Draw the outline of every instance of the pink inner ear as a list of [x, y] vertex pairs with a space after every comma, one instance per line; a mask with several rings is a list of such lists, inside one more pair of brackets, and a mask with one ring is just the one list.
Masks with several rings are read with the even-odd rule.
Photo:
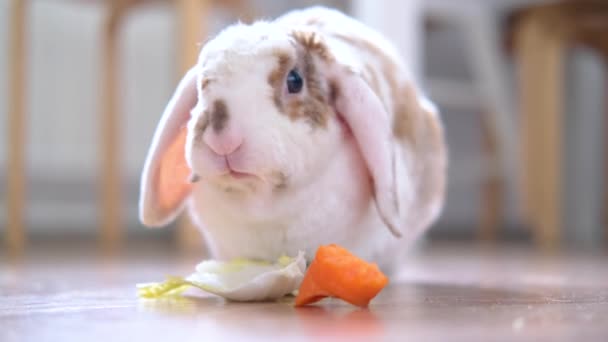
[[191, 171], [185, 159], [185, 149], [187, 130], [185, 127], [181, 129], [176, 138], [167, 149], [161, 159], [159, 168], [157, 184], [157, 191], [160, 209], [164, 210], [171, 211], [188, 195], [193, 185], [187, 181]]

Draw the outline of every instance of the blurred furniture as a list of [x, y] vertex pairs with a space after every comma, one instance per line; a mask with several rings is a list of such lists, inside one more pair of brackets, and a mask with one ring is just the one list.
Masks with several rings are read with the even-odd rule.
[[[441, 105], [480, 112], [482, 129], [483, 158], [480, 169], [479, 162], [470, 163], [464, 162], [453, 166], [457, 171], [461, 170], [455, 182], [482, 179], [481, 204], [478, 231], [478, 236], [481, 240], [492, 241], [497, 239], [499, 227], [503, 221], [503, 216], [506, 187], [513, 182], [509, 179], [517, 174], [518, 157], [517, 152], [517, 131], [515, 127], [515, 114], [513, 108], [514, 101], [508, 84], [505, 57], [502, 52], [499, 11], [496, 5], [485, 1], [468, 0], [455, 2], [437, 1], [425, 1], [424, 12], [432, 26], [446, 26], [461, 33], [465, 40], [466, 59], [469, 63], [472, 74], [472, 81], [469, 85], [455, 80], [431, 78], [427, 82], [431, 97]], [[465, 175], [467, 179], [459, 179]], [[471, 170], [471, 164], [476, 168]]]
[[[563, 77], [565, 48], [573, 44], [586, 45], [606, 56], [608, 17], [606, 13], [607, 2], [590, 0], [570, 1], [518, 0], [510, 1], [490, 1], [467, 0], [455, 3], [432, 1], [425, 3], [425, 12], [432, 22], [453, 27], [464, 33], [468, 56], [473, 74], [473, 85], [469, 86], [447, 80], [430, 79], [428, 84], [432, 97], [441, 104], [468, 109], [481, 105], [485, 110], [482, 122], [487, 166], [480, 177], [487, 180], [483, 188], [479, 236], [485, 240], [495, 240], [503, 206], [504, 188], [511, 174], [514, 185], [519, 182], [522, 195], [524, 215], [537, 245], [546, 250], [551, 250], [558, 246], [563, 225], [564, 180], [563, 173], [563, 129], [562, 118], [564, 86]], [[502, 52], [499, 13], [515, 12], [514, 19], [516, 48], [519, 64], [519, 113], [512, 107], [515, 97], [510, 94], [506, 76], [506, 62]], [[515, 128], [516, 113], [520, 115], [522, 121], [520, 129]]]
[[605, 204], [605, 186], [606, 173], [605, 162], [608, 157], [605, 152], [608, 137], [605, 124], [608, 120], [606, 112], [608, 82], [605, 59], [595, 50], [582, 45], [574, 44], [567, 54], [564, 76], [565, 82], [564, 98], [565, 104], [562, 124], [564, 128], [563, 137], [564, 141], [563, 152], [563, 200], [562, 225], [564, 229], [560, 239], [568, 247], [591, 249], [597, 249], [606, 247], [605, 232], [603, 228], [607, 222], [604, 220]]
[[537, 240], [547, 249], [554, 249], [559, 245], [562, 228], [563, 203], [564, 199], [562, 166], [564, 133], [563, 120], [564, 64], [564, 54], [567, 48], [575, 44], [585, 45], [600, 52], [604, 57], [608, 58], [608, 3], [601, 1], [582, 1], [568, 1], [531, 7], [518, 14], [515, 25], [516, 45], [516, 53], [520, 63], [519, 76], [519, 85], [522, 120], [524, 188], [527, 200], [526, 207], [528, 221], [534, 229]]
[[[103, 53], [101, 102], [102, 108], [100, 115], [100, 138], [99, 211], [100, 238], [102, 250], [107, 253], [115, 253], [120, 246], [123, 236], [121, 180], [120, 173], [120, 117], [118, 109], [120, 83], [118, 75], [118, 42], [121, 24], [129, 12], [141, 4], [159, 0], [111, 0], [106, 2], [107, 14], [102, 32]], [[26, 140], [25, 75], [27, 61], [25, 50], [27, 43], [26, 25], [27, 7], [31, 2], [25, 0], [11, 0], [11, 14], [9, 59], [10, 81], [8, 132], [7, 218], [7, 244], [10, 255], [17, 256], [23, 253], [26, 242], [25, 210], [26, 206], [25, 145]], [[162, 0], [175, 5], [179, 18], [179, 77], [196, 62], [199, 48], [197, 45], [207, 34], [208, 17], [212, 6], [221, 6], [234, 13], [239, 13], [244, 21], [253, 17], [249, 1], [243, 0], [218, 1], [210, 0]], [[186, 219], [182, 219], [178, 235], [178, 242], [182, 249], [200, 248], [200, 234], [193, 229]]]

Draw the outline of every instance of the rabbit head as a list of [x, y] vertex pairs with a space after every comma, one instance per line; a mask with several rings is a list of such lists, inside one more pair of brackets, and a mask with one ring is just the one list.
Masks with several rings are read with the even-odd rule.
[[390, 121], [384, 106], [357, 71], [346, 63], [338, 61], [320, 33], [309, 27], [286, 27], [274, 22], [258, 22], [251, 25], [237, 24], [226, 29], [203, 47], [197, 63], [181, 80], [158, 125], [147, 157], [142, 176], [140, 207], [140, 218], [146, 226], [161, 226], [173, 219], [196, 187], [215, 189], [217, 196], [230, 198], [244, 214], [259, 214], [262, 205], [269, 217], [286, 196], [294, 196], [311, 185], [345, 149], [355, 147], [360, 158], [341, 168], [336, 179], [352, 179], [353, 185], [362, 187], [361, 194], [373, 201], [383, 222], [394, 235], [400, 236], [399, 210], [400, 198], [397, 194], [394, 138]]

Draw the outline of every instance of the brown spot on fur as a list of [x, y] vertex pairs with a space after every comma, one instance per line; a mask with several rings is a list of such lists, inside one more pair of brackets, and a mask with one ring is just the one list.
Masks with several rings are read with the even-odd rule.
[[400, 87], [396, 85], [396, 90], [392, 90], [393, 92], [394, 105], [393, 134], [399, 139], [415, 139], [415, 121], [420, 115], [421, 108], [418, 103], [414, 89], [409, 85]]
[[205, 79], [202, 79], [201, 86], [201, 90], [203, 90], [211, 83], [211, 79], [207, 78], [203, 78]]
[[274, 188], [275, 191], [279, 191], [283, 190], [287, 188], [288, 180], [288, 178], [286, 174], [282, 172], [274, 172], [272, 175], [272, 180]]
[[322, 59], [326, 61], [334, 60], [332, 54], [320, 35], [313, 31], [302, 31], [296, 30], [291, 33], [291, 35], [295, 41], [297, 43], [309, 52], [318, 55]]
[[[278, 64], [276, 69], [271, 72], [268, 78], [268, 82], [274, 88], [274, 101], [278, 109], [293, 120], [304, 119], [308, 121], [313, 127], [326, 127], [329, 115], [333, 112], [329, 102], [330, 96], [328, 86], [322, 79], [317, 69], [314, 58], [320, 51], [316, 40], [306, 39], [302, 37], [299, 39], [293, 37], [297, 44], [301, 41], [308, 45], [297, 45], [296, 47], [298, 56], [294, 66], [290, 56], [285, 53], [277, 53]], [[292, 66], [300, 73], [303, 78], [306, 91], [300, 96], [286, 100], [283, 99], [284, 83], [287, 74]]]
[[213, 102], [212, 111], [206, 110], [204, 112], [196, 124], [195, 129], [195, 134], [194, 141], [202, 141], [203, 134], [207, 128], [211, 125], [213, 130], [216, 134], [221, 132], [224, 128], [229, 118], [227, 107], [223, 100], [217, 100]]
[[224, 128], [229, 118], [227, 107], [224, 101], [220, 100], [214, 100], [212, 110], [209, 121], [212, 126], [213, 130], [216, 134], [221, 132]]
[[270, 73], [268, 78], [268, 82], [274, 90], [273, 97], [274, 103], [282, 112], [283, 108], [282, 97], [283, 83], [289, 69], [291, 62], [291, 57], [287, 53], [281, 52], [276, 52], [275, 55], [277, 59], [277, 67]]
[[287, 111], [289, 117], [294, 120], [302, 118], [306, 120], [314, 127], [326, 127], [327, 123], [327, 118], [326, 113], [327, 107], [322, 103], [320, 103], [316, 100], [308, 99], [291, 102], [288, 106]]
[[308, 95], [303, 101], [294, 101], [290, 111], [290, 115], [307, 118], [313, 126], [319, 127], [324, 127], [327, 125], [328, 117], [332, 110], [329, 104], [329, 98], [326, 85], [322, 81], [312, 55], [309, 51], [305, 51], [301, 59], [303, 63], [303, 75]]

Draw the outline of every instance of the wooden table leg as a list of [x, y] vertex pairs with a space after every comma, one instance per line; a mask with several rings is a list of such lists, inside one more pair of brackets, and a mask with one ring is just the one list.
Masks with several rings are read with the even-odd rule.
[[517, 48], [520, 65], [519, 76], [522, 120], [524, 168], [524, 190], [527, 195], [527, 212], [537, 242], [544, 250], [552, 250], [559, 245], [561, 225], [562, 163], [561, 159], [562, 145], [562, 117], [563, 49], [560, 39], [545, 28], [541, 20], [532, 16], [523, 20], [518, 29], [517, 38]]
[[[200, 49], [204, 39], [208, 34], [207, 30], [208, 16], [211, 6], [211, 0], [179, 0], [177, 3], [177, 8], [179, 28], [179, 48], [180, 52], [179, 57], [179, 77], [182, 77], [192, 66], [196, 64]], [[182, 252], [195, 254], [199, 254], [203, 252], [202, 236], [198, 230], [193, 224], [187, 214], [182, 214], [178, 220], [177, 235], [177, 241], [178, 247]]]
[[23, 254], [26, 242], [25, 225], [25, 213], [26, 179], [25, 152], [26, 136], [25, 138], [26, 124], [25, 95], [26, 90], [25, 83], [26, 56], [25, 52], [26, 40], [26, 13], [28, 0], [12, 0], [11, 5], [10, 25], [9, 70], [9, 79], [8, 114], [7, 131], [8, 140], [7, 163], [7, 239], [9, 255], [16, 258]]

